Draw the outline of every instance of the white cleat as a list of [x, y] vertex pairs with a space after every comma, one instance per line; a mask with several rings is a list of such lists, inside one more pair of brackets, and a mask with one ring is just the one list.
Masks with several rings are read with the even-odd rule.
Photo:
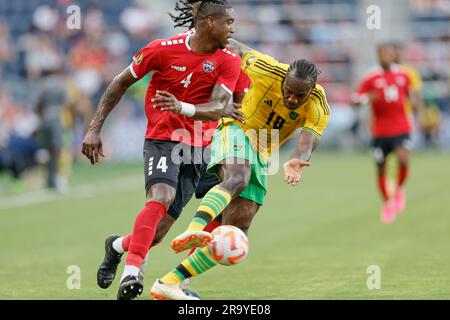
[[158, 278], [153, 285], [150, 293], [152, 297], [156, 300], [201, 300], [197, 297], [193, 297], [188, 295], [183, 291], [179, 285], [169, 284], [165, 284], [161, 282]]
[[194, 297], [196, 297], [200, 299], [200, 297], [199, 293], [193, 290], [189, 287], [190, 283], [190, 278], [187, 278], [179, 284], [180, 288], [184, 291], [183, 292], [189, 296]]

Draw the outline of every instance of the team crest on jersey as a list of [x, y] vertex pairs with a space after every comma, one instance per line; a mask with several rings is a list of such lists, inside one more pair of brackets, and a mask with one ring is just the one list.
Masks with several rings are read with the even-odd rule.
[[136, 65], [138, 65], [142, 62], [143, 58], [143, 52], [140, 52], [134, 59]]
[[397, 76], [396, 79], [397, 84], [400, 86], [404, 86], [406, 81], [405, 80], [402, 76]]
[[213, 61], [209, 60], [205, 60], [204, 65], [203, 63], [203, 68], [205, 72], [209, 73], [213, 71], [214, 71], [215, 67], [215, 63]]
[[292, 110], [289, 114], [289, 118], [292, 120], [298, 119], [297, 118], [299, 115], [297, 112], [293, 111]]

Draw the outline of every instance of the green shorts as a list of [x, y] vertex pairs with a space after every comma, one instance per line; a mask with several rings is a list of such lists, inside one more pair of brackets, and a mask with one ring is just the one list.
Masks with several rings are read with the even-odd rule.
[[214, 135], [211, 146], [211, 159], [206, 172], [213, 174], [218, 175], [218, 165], [222, 163], [240, 163], [244, 164], [247, 159], [251, 164], [251, 177], [248, 186], [239, 196], [259, 204], [263, 205], [266, 194], [267, 178], [267, 163], [260, 157], [258, 153], [253, 147], [241, 127], [232, 123], [229, 123], [217, 128]]

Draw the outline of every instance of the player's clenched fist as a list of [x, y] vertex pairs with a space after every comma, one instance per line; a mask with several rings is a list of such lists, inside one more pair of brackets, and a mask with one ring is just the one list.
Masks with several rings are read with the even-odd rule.
[[309, 162], [297, 159], [291, 159], [284, 164], [285, 181], [290, 185], [294, 186], [298, 184], [301, 180], [302, 169], [303, 167], [307, 167], [311, 165], [311, 163]]
[[83, 141], [82, 146], [82, 152], [90, 161], [93, 166], [96, 163], [100, 161], [100, 156], [104, 157], [104, 155], [102, 147], [102, 143], [99, 132], [91, 130], [88, 130], [88, 131]]
[[171, 111], [177, 114], [181, 114], [182, 107], [181, 102], [177, 100], [177, 98], [172, 94], [166, 91], [162, 90], [157, 90], [156, 93], [155, 97], [151, 100], [154, 104], [153, 106], [154, 108], [158, 108], [163, 111]]

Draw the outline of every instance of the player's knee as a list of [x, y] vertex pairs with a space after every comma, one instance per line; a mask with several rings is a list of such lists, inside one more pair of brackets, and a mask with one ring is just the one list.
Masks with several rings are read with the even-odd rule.
[[241, 193], [248, 185], [249, 181], [250, 180], [245, 178], [247, 177], [240, 175], [232, 175], [234, 176], [227, 177], [227, 178], [222, 184], [224, 188], [230, 191], [233, 195], [237, 195]]
[[166, 208], [169, 208], [175, 198], [175, 189], [171, 187], [167, 188], [159, 187], [152, 187], [148, 193], [147, 196], [147, 200], [150, 201], [154, 201], [159, 202], [165, 205]]
[[162, 194], [157, 196], [150, 200], [153, 201], [159, 202], [163, 204], [164, 204], [166, 208], [170, 207], [170, 206], [174, 200], [174, 197], [172, 197], [168, 194]]

